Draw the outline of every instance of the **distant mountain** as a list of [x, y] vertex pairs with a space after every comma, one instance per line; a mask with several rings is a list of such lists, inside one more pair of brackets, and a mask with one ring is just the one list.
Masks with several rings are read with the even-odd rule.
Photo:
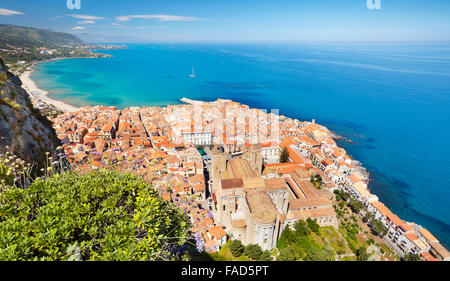
[[85, 45], [86, 43], [74, 35], [68, 33], [48, 31], [48, 30], [26, 27], [10, 25], [0, 24], [0, 48], [22, 47], [23, 48], [50, 47], [68, 45], [74, 46], [75, 45]]

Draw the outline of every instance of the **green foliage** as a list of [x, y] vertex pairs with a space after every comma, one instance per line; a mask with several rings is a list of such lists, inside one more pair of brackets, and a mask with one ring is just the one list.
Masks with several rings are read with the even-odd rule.
[[280, 163], [285, 163], [289, 162], [289, 156], [290, 158], [289, 152], [287, 148], [286, 146], [285, 149], [284, 147], [280, 154]]
[[363, 218], [363, 222], [367, 223], [368, 222], [372, 221], [374, 218], [373, 214], [369, 212], [366, 212], [365, 216]]
[[348, 198], [350, 198], [350, 195], [347, 193], [341, 190], [335, 190], [334, 193], [336, 197], [337, 200], [340, 201], [347, 201]]
[[367, 261], [369, 257], [369, 254], [367, 252], [367, 248], [365, 246], [361, 246], [357, 251], [357, 260], [360, 261]]
[[256, 244], [250, 244], [246, 246], [244, 250], [244, 254], [248, 257], [254, 260], [259, 260], [262, 254], [262, 250], [260, 246]]
[[264, 251], [263, 251], [262, 255], [261, 253], [260, 261], [272, 261], [272, 259], [270, 251], [266, 250]]
[[358, 213], [361, 211], [359, 210], [365, 209], [365, 205], [355, 199], [351, 198], [350, 199], [348, 204], [351, 209], [354, 213]]
[[295, 225], [296, 234], [300, 236], [305, 236], [309, 234], [309, 228], [308, 230], [309, 225], [303, 220], [299, 220]]
[[284, 248], [280, 250], [280, 253], [277, 260], [280, 261], [296, 261], [296, 258], [293, 252], [293, 249], [289, 247], [288, 248]]
[[331, 259], [332, 253], [326, 250], [319, 247], [311, 247], [307, 253], [305, 260], [310, 261], [330, 261]]
[[377, 235], [381, 237], [383, 237], [387, 234], [388, 230], [383, 224], [383, 223], [376, 219], [375, 219], [373, 215], [369, 213], [367, 213], [363, 219], [363, 221], [366, 221], [371, 228], [372, 231]]
[[21, 107], [18, 103], [13, 100], [9, 99], [5, 97], [6, 98], [0, 98], [0, 105], [4, 105], [9, 107], [15, 110], [17, 110], [21, 109]]
[[[27, 187], [33, 180], [32, 176], [35, 165], [32, 165], [15, 156], [8, 152], [4, 153], [6, 154], [0, 153], [0, 190], [1, 190], [13, 187]], [[8, 149], [8, 147], [5, 148]]]
[[316, 221], [317, 220], [314, 220], [310, 218], [307, 219], [307, 224], [310, 230], [316, 233], [318, 233], [320, 228], [320, 227]]
[[0, 47], [5, 48], [9, 46], [7, 44], [19, 47], [26, 47], [30, 48], [35, 47], [49, 46], [66, 45], [81, 45], [85, 43], [75, 36], [71, 34], [67, 33], [55, 32], [47, 30], [25, 27], [10, 25], [0, 24]]
[[287, 225], [277, 242], [277, 247], [280, 249], [287, 247], [289, 247], [287, 246], [295, 241], [295, 234], [292, 230], [289, 225]]
[[[307, 222], [300, 220], [295, 224], [295, 232], [288, 227], [283, 231], [277, 244], [277, 247], [281, 250], [277, 260], [282, 261], [302, 260], [319, 261], [334, 260], [334, 251], [326, 245], [322, 245], [317, 242], [315, 237], [321, 239], [322, 235], [320, 232], [321, 229], [315, 220], [308, 219]], [[326, 229], [322, 230], [326, 233]]]
[[36, 180], [28, 189], [12, 188], [0, 192], [0, 260], [165, 260], [175, 258], [169, 253], [172, 249], [185, 243], [188, 231], [187, 219], [173, 206], [166, 204], [156, 191], [142, 180], [128, 174], [122, 174], [112, 171], [96, 171], [87, 175], [81, 175], [74, 173], [57, 174], [46, 180]]
[[244, 250], [244, 246], [242, 245], [241, 241], [237, 240], [233, 240], [230, 245], [230, 247], [229, 247], [231, 252], [234, 257], [239, 257], [243, 254]]
[[226, 261], [226, 258], [222, 255], [216, 252], [217, 253], [208, 254], [210, 258], [214, 261]]
[[315, 176], [313, 175], [311, 175], [310, 181], [316, 188], [321, 189], [323, 185], [323, 180], [320, 174], [316, 174]]
[[418, 255], [416, 254], [409, 254], [405, 255], [402, 259], [405, 261], [419, 261], [420, 259]]
[[343, 235], [354, 241], [357, 242], [357, 235], [359, 234], [360, 230], [360, 228], [358, 224], [356, 223], [351, 223], [348, 218], [344, 218], [344, 222], [341, 222], [341, 226], [344, 231], [345, 229], [346, 235]]

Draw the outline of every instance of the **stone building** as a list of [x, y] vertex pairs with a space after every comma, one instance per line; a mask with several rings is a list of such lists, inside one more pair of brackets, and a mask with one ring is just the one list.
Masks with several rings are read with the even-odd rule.
[[211, 186], [216, 209], [216, 219], [234, 239], [241, 240], [244, 245], [253, 244], [259, 244], [264, 250], [274, 248], [280, 235], [284, 219], [287, 213], [289, 198], [288, 189], [284, 180], [279, 178], [265, 178], [261, 177], [262, 159], [260, 146], [250, 146], [241, 156], [233, 159], [228, 157], [217, 148], [214, 149], [212, 159], [212, 169]]

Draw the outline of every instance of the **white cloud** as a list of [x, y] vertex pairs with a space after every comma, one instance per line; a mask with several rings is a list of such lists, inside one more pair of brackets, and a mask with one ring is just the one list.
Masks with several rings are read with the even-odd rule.
[[138, 26], [135, 28], [140, 29], [164, 29], [167, 27], [165, 26]]
[[76, 23], [78, 24], [95, 24], [95, 21], [91, 20], [87, 20], [85, 21], [80, 21]]
[[120, 29], [127, 28], [127, 27], [119, 23], [116, 23], [115, 22], [111, 23], [108, 27], [113, 28], [118, 28]]
[[82, 26], [76, 26], [71, 29], [76, 30], [83, 30], [86, 28]]
[[67, 15], [67, 16], [79, 19], [88, 20], [102, 20], [106, 18], [102, 17], [101, 17], [89, 15], [79, 15], [73, 14], [75, 15]]
[[115, 18], [119, 21], [128, 21], [134, 18], [141, 19], [155, 19], [159, 21], [194, 21], [198, 20], [197, 18], [193, 17], [179, 16], [171, 15], [151, 14], [153, 15], [133, 15], [119, 16]]
[[5, 9], [0, 8], [0, 15], [8, 16], [17, 15], [24, 15], [24, 13], [17, 11], [16, 11]]

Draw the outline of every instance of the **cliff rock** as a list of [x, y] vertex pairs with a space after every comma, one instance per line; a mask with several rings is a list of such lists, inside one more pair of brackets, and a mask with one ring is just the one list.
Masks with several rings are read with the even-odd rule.
[[9, 72], [7, 67], [0, 57], [0, 151], [8, 151], [27, 161], [33, 161], [41, 164], [45, 158], [45, 152], [53, 153], [58, 145], [58, 140], [54, 130], [50, 121], [41, 114], [39, 110], [34, 108], [27, 92], [21, 87], [22, 83], [18, 77]]

